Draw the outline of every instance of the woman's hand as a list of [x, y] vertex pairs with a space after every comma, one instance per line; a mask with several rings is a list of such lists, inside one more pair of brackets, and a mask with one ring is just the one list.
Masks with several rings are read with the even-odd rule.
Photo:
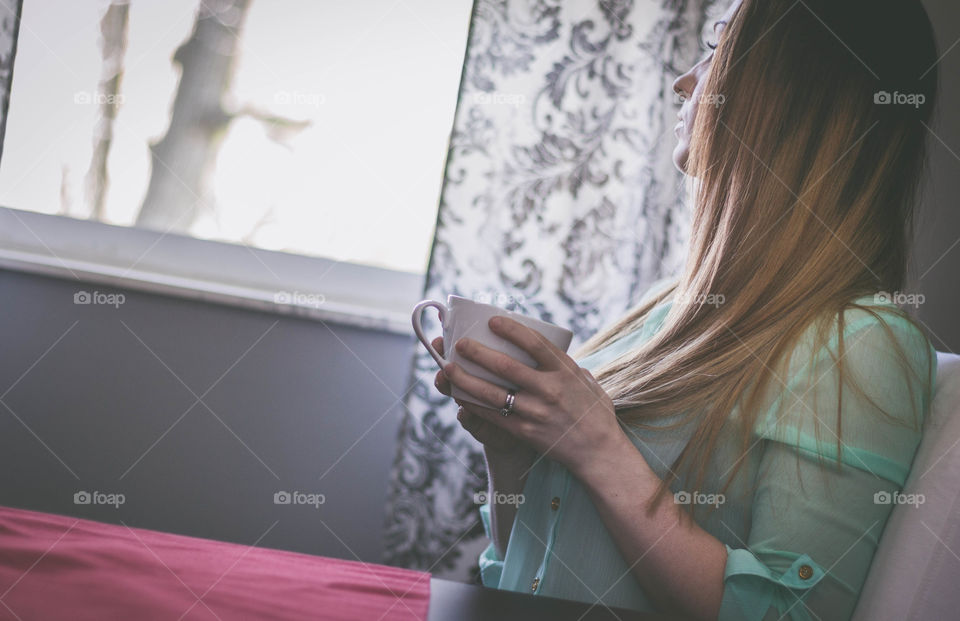
[[490, 319], [489, 327], [496, 334], [525, 350], [539, 365], [536, 369], [468, 338], [459, 339], [456, 345], [459, 354], [520, 387], [516, 394], [512, 415], [504, 417], [500, 413], [508, 395], [506, 389], [468, 373], [456, 364], [450, 364], [441, 372], [451, 382], [480, 401], [490, 404], [490, 408], [477, 408], [470, 410], [486, 423], [531, 446], [538, 451], [565, 465], [576, 475], [582, 474], [595, 456], [618, 450], [630, 443], [617, 421], [612, 400], [589, 372], [538, 332], [507, 317], [499, 316]]
[[[525, 445], [514, 435], [488, 421], [484, 415], [498, 414], [498, 411], [478, 406], [469, 402], [463, 402], [456, 400], [459, 406], [457, 418], [462, 427], [466, 430], [479, 442], [484, 445], [485, 449], [498, 455], [505, 455], [515, 453], [523, 449], [529, 450], [529, 446]], [[435, 385], [439, 392], [450, 397], [450, 383], [442, 369], [436, 373]], [[443, 337], [438, 337], [432, 341], [433, 347], [443, 355]]]

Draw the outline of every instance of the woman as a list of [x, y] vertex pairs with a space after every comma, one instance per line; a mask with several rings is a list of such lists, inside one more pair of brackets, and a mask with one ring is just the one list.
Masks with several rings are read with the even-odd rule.
[[[457, 418], [485, 447], [492, 501], [480, 509], [491, 543], [480, 559], [483, 582], [490, 586], [642, 610], [655, 610], [706, 619], [847, 619], [852, 613], [884, 525], [909, 471], [933, 388], [935, 352], [919, 328], [882, 293], [902, 288], [914, 205], [935, 89], [937, 55], [928, 19], [919, 2], [907, 0], [737, 0], [716, 24], [713, 51], [674, 83], [683, 98], [674, 161], [690, 178], [695, 199], [689, 259], [680, 278], [656, 289], [611, 327], [590, 338], [572, 358], [517, 322], [491, 320], [490, 329], [528, 351], [538, 364], [532, 368], [464, 338], [455, 345], [462, 354], [521, 387], [515, 396], [450, 364], [437, 375], [437, 389], [448, 395], [451, 383], [491, 405], [489, 409], [463, 402]], [[523, 494], [523, 504], [502, 504], [513, 494]]]

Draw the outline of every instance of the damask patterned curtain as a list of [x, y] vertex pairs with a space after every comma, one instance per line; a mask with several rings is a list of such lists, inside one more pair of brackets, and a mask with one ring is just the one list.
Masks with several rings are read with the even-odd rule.
[[[622, 315], [657, 278], [677, 273], [684, 257], [689, 217], [683, 198], [681, 177], [671, 162], [677, 106], [671, 82], [699, 58], [705, 23], [725, 9], [712, 0], [476, 0], [424, 296], [442, 300], [450, 293], [502, 306], [571, 328], [575, 334], [571, 351], [597, 330]], [[408, 396], [388, 498], [386, 563], [427, 570], [450, 579], [477, 581], [476, 557], [486, 545], [474, 493], [485, 489], [486, 473], [481, 448], [456, 422], [456, 404], [435, 391], [432, 380], [438, 367], [420, 346], [413, 362]], [[423, 316], [429, 334], [441, 333], [434, 315]]]
[[0, 4], [0, 156], [2, 154], [10, 92], [18, 32], [21, 7], [21, 0], [3, 0]]

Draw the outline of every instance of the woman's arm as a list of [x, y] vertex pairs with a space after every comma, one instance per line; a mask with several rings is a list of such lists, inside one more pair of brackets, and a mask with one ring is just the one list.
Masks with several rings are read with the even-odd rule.
[[[489, 322], [489, 328], [527, 351], [539, 365], [536, 370], [466, 337], [456, 343], [458, 352], [502, 377], [509, 377], [523, 389], [517, 393], [514, 415], [503, 417], [494, 409], [476, 408], [477, 416], [566, 466], [587, 488], [608, 530], [612, 533], [620, 551], [643, 588], [662, 610], [715, 620], [723, 599], [726, 546], [686, 518], [680, 523], [680, 508], [672, 502], [663, 502], [653, 516], [647, 517], [647, 505], [660, 481], [618, 424], [611, 399], [590, 373], [538, 333], [508, 318], [496, 317]], [[488, 404], [503, 403], [505, 389], [464, 372], [458, 365], [451, 363], [443, 371], [444, 378]], [[490, 535], [505, 541], [513, 523], [502, 510]], [[496, 473], [492, 476], [491, 489], [498, 489], [509, 477]]]
[[[522, 493], [528, 472], [536, 459], [536, 453], [530, 446], [485, 419], [484, 415], [496, 414], [496, 410], [483, 408], [472, 403], [457, 401], [460, 407], [457, 415], [458, 421], [474, 438], [483, 444], [488, 476], [488, 500], [491, 536], [499, 558], [504, 559], [509, 538], [517, 511], [517, 505], [494, 502], [503, 495], [517, 495]], [[436, 374], [435, 385], [440, 393], [450, 397], [450, 382], [442, 370]], [[431, 342], [437, 351], [443, 352], [445, 347], [441, 336]]]
[[485, 446], [485, 453], [488, 477], [488, 502], [490, 507], [491, 531], [493, 542], [500, 559], [505, 559], [506, 550], [518, 506], [513, 504], [495, 502], [496, 498], [501, 498], [505, 495], [518, 495], [522, 493], [528, 471], [534, 462], [535, 454], [532, 450], [521, 450], [503, 453]]
[[670, 498], [664, 499], [654, 513], [648, 517], [647, 505], [661, 481], [626, 435], [616, 445], [599, 450], [577, 470], [572, 472], [587, 489], [606, 527], [632, 572], [647, 594], [662, 611], [691, 616], [698, 619], [716, 619], [721, 605], [727, 556], [726, 546], [686, 516], [681, 520], [681, 507]]

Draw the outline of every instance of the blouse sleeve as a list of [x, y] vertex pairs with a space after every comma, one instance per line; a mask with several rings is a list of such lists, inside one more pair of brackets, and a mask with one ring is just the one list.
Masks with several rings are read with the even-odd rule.
[[486, 537], [490, 542], [478, 559], [480, 570], [482, 584], [487, 587], [498, 588], [503, 567], [503, 559], [499, 558], [495, 547], [492, 541], [490, 519], [490, 508], [488, 504], [482, 504], [479, 509]]
[[[845, 355], [840, 360], [846, 380], [840, 386], [835, 338], [821, 351], [798, 356], [806, 362], [797, 366], [792, 358], [782, 384], [774, 380], [780, 393], [758, 423], [755, 450], [762, 451], [756, 482], [748, 540], [735, 548], [728, 545], [720, 619], [848, 619], [852, 614], [886, 520], [894, 504], [923, 502], [900, 494], [920, 438], [921, 423], [928, 406], [935, 360], [929, 340], [903, 319], [887, 323], [889, 330], [876, 318], [852, 316], [844, 337]], [[842, 404], [839, 452], [837, 433], [839, 396]], [[907, 359], [902, 364], [897, 357], [895, 342], [902, 346]], [[850, 380], [864, 389], [858, 392]]]

